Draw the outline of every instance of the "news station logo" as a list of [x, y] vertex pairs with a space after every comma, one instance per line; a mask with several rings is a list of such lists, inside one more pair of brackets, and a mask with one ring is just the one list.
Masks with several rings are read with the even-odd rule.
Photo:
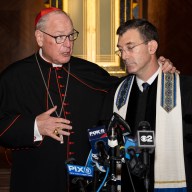
[[150, 147], [148, 148], [152, 147], [156, 147], [155, 146], [154, 131], [147, 131], [141, 130], [137, 132], [138, 140], [138, 147]]
[[106, 136], [106, 132], [104, 126], [100, 126], [102, 127], [91, 128], [93, 129], [88, 129], [89, 135], [90, 138], [93, 139], [101, 137], [105, 137]]
[[71, 175], [81, 176], [88, 177], [93, 177], [93, 167], [80, 166], [78, 165], [67, 164], [68, 173]]
[[100, 143], [100, 141], [104, 143], [106, 149], [108, 148], [107, 143], [108, 139], [107, 134], [105, 128], [105, 126], [98, 126], [100, 127], [96, 127], [89, 129], [88, 130], [88, 134], [90, 135], [88, 135], [90, 143], [91, 143], [92, 152], [93, 154], [97, 154], [98, 152], [97, 145], [99, 141]]

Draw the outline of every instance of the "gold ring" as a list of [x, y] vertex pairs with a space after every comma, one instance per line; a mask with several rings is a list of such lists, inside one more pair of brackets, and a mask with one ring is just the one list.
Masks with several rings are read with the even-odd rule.
[[59, 134], [57, 129], [55, 129], [53, 133], [56, 135], [58, 135]]

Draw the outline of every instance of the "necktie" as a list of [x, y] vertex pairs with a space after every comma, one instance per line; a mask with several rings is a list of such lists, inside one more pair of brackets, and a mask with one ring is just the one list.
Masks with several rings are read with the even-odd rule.
[[147, 90], [149, 88], [149, 84], [145, 82], [145, 83], [142, 84], [143, 88], [143, 91]]

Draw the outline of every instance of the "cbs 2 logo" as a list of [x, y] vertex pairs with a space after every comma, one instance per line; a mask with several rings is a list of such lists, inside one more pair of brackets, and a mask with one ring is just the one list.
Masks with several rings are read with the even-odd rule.
[[153, 137], [150, 135], [146, 135], [148, 136], [141, 136], [141, 141], [144, 142], [153, 142]]

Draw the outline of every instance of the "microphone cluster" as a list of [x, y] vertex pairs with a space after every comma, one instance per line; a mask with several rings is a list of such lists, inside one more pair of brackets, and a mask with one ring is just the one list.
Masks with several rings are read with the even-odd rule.
[[[123, 163], [128, 161], [128, 166], [132, 174], [140, 178], [144, 178], [144, 183], [147, 190], [149, 187], [149, 155], [154, 151], [155, 143], [154, 135], [154, 131], [151, 130], [150, 125], [147, 121], [140, 122], [138, 128], [137, 133], [137, 137], [135, 138], [132, 137], [131, 129], [127, 123], [121, 116], [114, 112], [106, 130], [105, 126], [101, 126], [88, 129], [88, 135], [91, 146], [91, 150], [89, 155], [85, 166], [81, 166], [77, 165], [75, 161], [69, 162], [67, 164], [68, 174], [75, 176], [72, 180], [72, 184], [78, 184], [81, 190], [79, 191], [85, 192], [87, 184], [86, 184], [85, 179], [87, 179], [87, 183], [94, 182], [101, 182], [99, 178], [95, 178], [97, 173], [102, 176], [103, 180], [102, 184], [97, 191], [98, 192], [104, 185], [107, 185], [108, 180], [115, 180], [114, 175], [116, 174], [115, 169], [115, 161], [119, 160]], [[117, 145], [119, 150], [118, 156], [114, 156], [117, 154], [113, 151], [116, 151]], [[117, 191], [112, 189], [115, 187], [113, 185], [109, 191]], [[108, 170], [111, 174], [107, 180], [108, 175]], [[93, 183], [93, 186], [98, 186], [97, 184]], [[106, 173], [105, 177], [102, 175]]]

